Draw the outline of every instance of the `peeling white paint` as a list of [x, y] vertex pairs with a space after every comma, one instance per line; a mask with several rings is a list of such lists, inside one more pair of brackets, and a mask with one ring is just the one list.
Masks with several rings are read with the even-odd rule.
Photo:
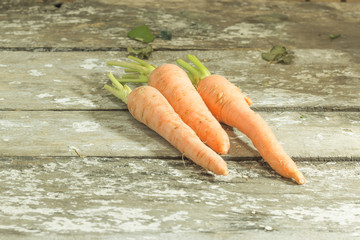
[[100, 126], [100, 124], [94, 122], [88, 121], [85, 121], [81, 122], [74, 122], [72, 125], [76, 132], [92, 132], [97, 130]]
[[[46, 230], [58, 232], [75, 232], [79, 231], [84, 232], [95, 232], [99, 233], [108, 232], [122, 232], [155, 231], [159, 229], [160, 221], [153, 219], [151, 215], [146, 214], [147, 210], [136, 208], [130, 208], [106, 206], [100, 206], [96, 208], [89, 208], [85, 210], [71, 210], [69, 211], [74, 217], [70, 219], [63, 217], [53, 217], [51, 220], [44, 223]], [[110, 220], [112, 224], [107, 221], [102, 221], [100, 220], [106, 216]]]
[[324, 138], [324, 136], [320, 133], [316, 135], [318, 136], [317, 137], [319, 140], [323, 140]]
[[17, 127], [20, 125], [9, 120], [0, 120], [0, 125], [3, 127], [8, 128]]
[[308, 73], [296, 73], [298, 74], [294, 74], [293, 77], [299, 80], [301, 80], [305, 82], [308, 80], [312, 80], [312, 82], [316, 83], [319, 81], [310, 74]]
[[293, 91], [277, 88], [266, 88], [263, 92], [263, 97], [260, 98], [262, 99], [257, 99], [255, 103], [257, 105], [279, 106], [279, 102], [280, 103], [284, 106], [294, 106], [292, 105], [297, 104], [300, 102], [304, 104], [311, 104], [324, 103], [324, 98], [320, 96], [316, 96], [312, 94], [308, 94], [304, 93], [294, 95]]
[[154, 190], [152, 194], [152, 195], [157, 196], [176, 197], [177, 196], [186, 196], [186, 191], [183, 189], [164, 189], [160, 190], [160, 189], [158, 190]]
[[42, 94], [35, 95], [39, 98], [42, 98], [51, 97], [54, 95], [47, 93], [44, 93]]
[[34, 229], [30, 229], [23, 227], [21, 227], [17, 225], [0, 225], [0, 229], [2, 229], [6, 231], [11, 231], [23, 233], [39, 233], [40, 231], [41, 230]]
[[33, 70], [29, 70], [28, 73], [30, 76], [41, 76], [45, 75], [45, 74], [35, 69], [31, 69]]
[[93, 8], [95, 7], [89, 6], [88, 7], [84, 7], [78, 8], [74, 10], [70, 10], [66, 11], [66, 15], [78, 15], [82, 13], [92, 14], [96, 14], [97, 13], [97, 9]]
[[283, 116], [274, 117], [270, 120], [275, 124], [276, 127], [280, 127], [284, 125], [298, 125], [302, 123], [302, 121], [299, 117], [299, 119], [294, 119], [293, 116], [285, 115]]
[[54, 99], [54, 103], [63, 105], [67, 105], [71, 106], [76, 105], [82, 105], [88, 107], [96, 107], [96, 106], [91, 100], [78, 97], [69, 97], [65, 98], [56, 98]]
[[25, 35], [32, 35], [35, 33], [31, 31], [12, 31], [10, 32], [5, 32], [5, 35], [14, 35], [18, 36]]
[[286, 216], [290, 218], [298, 221], [302, 221], [310, 218], [312, 222], [317, 223], [322, 222], [331, 222], [339, 224], [344, 226], [348, 224], [353, 224], [357, 223], [360, 224], [360, 205], [352, 203], [347, 204], [333, 205], [324, 208], [316, 207], [318, 206], [310, 207], [294, 207], [293, 209], [281, 210], [276, 210], [270, 211], [271, 214], [277, 216]]
[[[266, 24], [259, 24], [261, 23], [253, 24], [251, 23], [241, 22], [228, 27], [223, 30], [223, 33], [219, 34], [217, 37], [221, 39], [233, 39], [234, 37], [247, 38], [265, 38], [276, 35], [278, 36], [279, 34], [286, 35], [286, 32], [281, 31], [277, 31], [271, 30], [266, 28]], [[285, 27], [285, 23], [279, 23], [276, 27], [277, 30], [281, 30]]]
[[29, 206], [29, 205], [36, 204], [39, 202], [37, 201], [29, 202], [28, 205], [23, 203], [25, 199], [24, 198], [18, 206], [8, 206], [1, 208], [2, 213], [5, 214], [14, 216], [15, 215], [35, 214], [35, 213], [43, 215], [51, 215], [62, 210], [61, 208], [51, 208], [41, 207], [33, 208]]
[[94, 68], [99, 66], [99, 64], [97, 62], [100, 60], [98, 59], [90, 58], [92, 59], [88, 59], [84, 60], [84, 63], [80, 65], [80, 67], [85, 69], [90, 70], [94, 69]]
[[19, 81], [12, 81], [8, 83], [10, 84], [8, 85], [19, 85], [23, 83]]
[[8, 67], [8, 65], [2, 64], [0, 64], [0, 67]]
[[179, 170], [174, 168], [169, 168], [169, 174], [170, 174], [177, 177], [183, 177], [184, 174]]
[[264, 227], [265, 231], [272, 231], [274, 229], [270, 226], [266, 226]]
[[45, 64], [44, 66], [48, 68], [52, 68], [53, 66], [53, 64]]
[[2, 38], [4, 39], [0, 39], [0, 42], [5, 43], [11, 43], [12, 41], [13, 40]]
[[84, 18], [74, 17], [63, 15], [56, 15], [56, 23], [59, 24], [77, 24], [86, 23], [90, 21], [89, 19]]
[[163, 218], [162, 220], [165, 221], [187, 221], [185, 220], [189, 219], [189, 213], [186, 211], [179, 211], [177, 212], [176, 212], [170, 215]]

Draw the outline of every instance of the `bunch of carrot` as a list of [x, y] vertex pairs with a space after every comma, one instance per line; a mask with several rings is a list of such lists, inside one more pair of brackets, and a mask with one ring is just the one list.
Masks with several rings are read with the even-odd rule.
[[[212, 75], [206, 67], [193, 55], [188, 55], [189, 60], [196, 66], [194, 67], [180, 59], [176, 61], [182, 68], [172, 64], [165, 64], [157, 67], [137, 58], [129, 56], [133, 63], [125, 62], [109, 61], [107, 65], [123, 66], [128, 74], [124, 74], [122, 78], [116, 79], [112, 74], [108, 75], [114, 86], [104, 85], [107, 89], [126, 103], [131, 114], [139, 121], [144, 123], [163, 137], [186, 156], [204, 168], [220, 175], [228, 175], [227, 163], [217, 154], [226, 154], [230, 146], [229, 138], [219, 122], [235, 127], [249, 137], [261, 155], [277, 173], [287, 178], [292, 178], [299, 184], [305, 184], [305, 178], [299, 170], [293, 160], [289, 157], [276, 139], [273, 133], [261, 116], [250, 109], [252, 101], [238, 88], [222, 76]], [[131, 91], [127, 85], [120, 84], [127, 82], [148, 82], [148, 86], [139, 87]]]

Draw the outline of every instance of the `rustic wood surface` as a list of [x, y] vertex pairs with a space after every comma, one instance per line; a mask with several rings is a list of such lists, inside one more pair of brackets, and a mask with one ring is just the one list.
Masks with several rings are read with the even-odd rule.
[[[206, 1], [168, 0], [155, 2], [147, 0], [135, 1], [131, 0], [115, 1], [117, 0], [86, 1], [80, 0], [62, 4], [60, 8], [54, 6], [58, 1], [33, 0], [23, 1], [4, 0], [0, 6], [0, 22], [1, 44], [3, 48], [17, 48], [21, 50], [43, 49], [66, 51], [80, 49], [94, 50], [111, 49], [124, 49], [130, 44], [137, 44], [126, 37], [127, 32], [134, 26], [145, 23], [158, 35], [163, 30], [169, 30], [173, 32], [173, 39], [169, 41], [157, 39], [152, 44], [155, 49], [207, 49], [262, 48], [281, 43], [293, 48], [301, 48], [342, 49], [346, 48], [355, 49], [360, 47], [359, 34], [360, 3], [343, 3], [339, 2], [325, 3], [321, 2], [267, 1], [260, 0], [250, 1], [234, 1], [230, 0], [214, 1]], [[342, 32], [342, 37], [336, 41], [329, 41], [329, 34], [338, 34]]]
[[122, 158], [18, 158], [14, 157], [0, 163], [1, 180], [8, 182], [0, 186], [1, 213], [0, 217], [2, 236], [12, 236], [18, 232], [41, 239], [56, 233], [58, 238], [71, 239], [88, 239], [89, 235], [94, 238], [127, 239], [141, 238], [158, 239], [161, 235], [165, 239], [237, 239], [241, 238], [260, 239], [266, 238], [287, 239], [316, 239], [357, 239], [360, 235], [360, 215], [358, 179], [360, 172], [360, 162], [315, 162], [302, 162], [298, 165], [307, 177], [307, 185], [297, 186], [273, 173], [265, 163], [253, 161], [229, 161], [229, 166], [232, 170], [228, 177], [220, 177], [209, 174], [193, 164], [184, 164], [181, 160]]
[[[141, 123], [134, 120], [132, 116], [126, 111], [3, 111], [0, 123], [1, 142], [0, 149], [3, 156], [74, 156], [76, 148], [82, 155], [91, 156], [154, 157], [156, 156], [181, 158], [181, 154], [162, 138], [158, 137], [156, 133]], [[259, 112], [272, 129], [284, 147], [290, 155], [298, 159], [329, 160], [360, 160], [360, 131], [359, 127], [360, 119], [360, 113], [346, 112], [339, 113], [327, 112], [308, 112], [304, 113], [292, 112]], [[257, 158], [259, 155], [248, 138], [239, 131], [228, 126], [224, 126], [229, 135], [232, 147], [228, 154], [223, 158]]]
[[[162, 1], [70, 0], [3, 0], [0, 4], [0, 182], [0, 239], [279, 239], [360, 239], [360, 191], [358, 187], [360, 175], [360, 1], [238, 1], [234, 0], [206, 1], [166, 0]], [[254, 100], [252, 108], [262, 115], [286, 150], [295, 160], [308, 181], [303, 187], [276, 174], [261, 158], [249, 139], [235, 129], [223, 125], [231, 140], [231, 150], [224, 158], [229, 164], [230, 176], [215, 176], [182, 157], [180, 153], [154, 132], [132, 118], [124, 104], [104, 90], [103, 85], [108, 82], [106, 73], [112, 71], [118, 75], [124, 73], [119, 68], [105, 66], [108, 60], [126, 60], [128, 46], [140, 47], [145, 45], [126, 37], [127, 31], [144, 22], [157, 36], [163, 30], [172, 31], [172, 40], [155, 39], [151, 44], [155, 50], [148, 61], [153, 64], [172, 63], [190, 53], [197, 55], [213, 73], [225, 75]], [[261, 53], [278, 44], [286, 46], [296, 57], [290, 65], [270, 64], [261, 58]], [[341, 36], [333, 40], [328, 37], [332, 34]]]
[[[294, 50], [296, 57], [293, 64], [289, 65], [270, 64], [261, 58], [261, 53], [266, 50], [206, 51], [163, 51], [153, 53], [149, 62], [156, 65], [160, 65], [164, 63], [174, 63], [177, 58], [186, 59], [186, 54], [192, 53], [207, 61], [206, 66], [214, 73], [223, 75], [236, 84], [254, 100], [253, 108], [265, 111], [273, 110], [300, 111], [360, 111], [359, 90], [360, 62], [360, 48], [353, 50], [336, 50], [304, 49]], [[0, 99], [0, 109], [15, 110], [56, 110], [103, 109], [123, 109], [127, 107], [105, 91], [102, 86], [109, 81], [105, 74], [111, 70], [117, 76], [123, 73], [122, 69], [106, 66], [106, 62], [110, 60], [128, 61], [125, 52], [34, 52], [13, 52], [5, 51], [0, 56], [0, 75], [7, 76], [0, 79], [0, 92], [5, 101]]]

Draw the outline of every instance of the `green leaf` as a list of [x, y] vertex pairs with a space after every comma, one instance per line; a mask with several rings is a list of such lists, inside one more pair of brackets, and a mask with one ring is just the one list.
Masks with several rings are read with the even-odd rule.
[[145, 25], [141, 25], [141, 26], [136, 27], [132, 29], [132, 30], [128, 32], [128, 37], [129, 37], [136, 40], [143, 42], [148, 43], [152, 42], [154, 39], [154, 37], [152, 33], [149, 28]]
[[153, 51], [151, 45], [147, 45], [145, 48], [141, 48], [135, 49], [130, 46], [127, 47], [127, 50], [130, 55], [133, 55], [141, 59], [148, 59]]
[[264, 53], [261, 54], [262, 58], [267, 61], [272, 62], [286, 64], [290, 64], [292, 60], [294, 57], [293, 55], [289, 54], [284, 46], [276, 45], [268, 52]]

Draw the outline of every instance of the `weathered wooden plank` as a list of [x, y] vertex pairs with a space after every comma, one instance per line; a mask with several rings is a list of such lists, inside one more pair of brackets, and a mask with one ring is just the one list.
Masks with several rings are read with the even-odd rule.
[[[111, 0], [71, 1], [55, 7], [56, 1], [27, 0], [17, 1], [5, 0], [0, 5], [0, 46], [4, 48], [12, 48], [29, 49], [45, 47], [54, 50], [81, 48], [90, 49], [117, 48], [126, 48], [129, 44], [137, 45], [137, 43], [127, 38], [127, 32], [137, 25], [145, 23], [159, 36], [162, 30], [170, 30], [173, 36], [172, 40], [168, 41], [157, 38], [152, 44], [155, 49], [220, 49], [246, 47], [267, 48], [273, 44], [281, 43], [293, 48], [317, 48], [330, 49], [359, 48], [360, 44], [358, 40], [360, 38], [359, 21], [360, 3], [324, 3], [304, 2], [270, 1], [259, 0], [255, 1], [187, 1], [159, 1], [155, 3], [146, 0], [138, 1], [127, 0], [123, 1]], [[342, 37], [330, 42], [329, 35], [341, 33]]]
[[[269, 64], [260, 57], [262, 50], [212, 51], [162, 51], [153, 53], [149, 62], [158, 65], [165, 63], [175, 63], [176, 59], [181, 58], [186, 59], [186, 53], [196, 54], [201, 60], [206, 59], [206, 66], [214, 73], [223, 75], [243, 89], [254, 101], [253, 107], [262, 109], [294, 110], [303, 111], [360, 110], [360, 50], [344, 51], [312, 49], [308, 50], [303, 49], [293, 51], [296, 57], [291, 65]], [[127, 61], [125, 53], [121, 52], [56, 52], [48, 53], [10, 52], [3, 52], [0, 56], [0, 110], [13, 110], [20, 109], [24, 110], [75, 109], [125, 109], [125, 105], [110, 95], [103, 89], [103, 85], [109, 82], [105, 74], [110, 71], [119, 74], [124, 73], [120, 69], [106, 66], [106, 61], [111, 60]]]
[[360, 162], [302, 162], [298, 165], [307, 177], [308, 181], [305, 185], [299, 186], [275, 174], [261, 162], [247, 161], [241, 162], [229, 161], [230, 168], [235, 169], [225, 178], [206, 173], [194, 165], [185, 165], [179, 160], [102, 158], [3, 158], [0, 162], [0, 192], [0, 230], [1, 236], [11, 240], [17, 237], [44, 239], [49, 237], [67, 239], [93, 237], [130, 239], [148, 237], [153, 240], [163, 235], [167, 239], [215, 239], [238, 239], [242, 237], [249, 239], [261, 239], [275, 237], [279, 239], [317, 239], [358, 239], [360, 235], [360, 210], [358, 181], [360, 172]]
[[[138, 122], [126, 111], [57, 111], [53, 112], [43, 111], [2, 111], [0, 121], [0, 156], [76, 156], [75, 149], [81, 154], [87, 156], [156, 157], [181, 159], [181, 154], [157, 134], [144, 125]], [[288, 153], [295, 158], [315, 160], [319, 158], [323, 159], [360, 160], [360, 113], [325, 113], [273, 112], [275, 113], [260, 112]], [[223, 157], [227, 158], [240, 159], [259, 158], [250, 141], [242, 133], [229, 127], [225, 126], [231, 140], [231, 149], [228, 155]]]
[[344, 3], [351, 2], [360, 2], [359, 0], [279, 0], [282, 1], [286, 1], [290, 2], [290, 1], [305, 2], [303, 1], [308, 2], [340, 2]]

